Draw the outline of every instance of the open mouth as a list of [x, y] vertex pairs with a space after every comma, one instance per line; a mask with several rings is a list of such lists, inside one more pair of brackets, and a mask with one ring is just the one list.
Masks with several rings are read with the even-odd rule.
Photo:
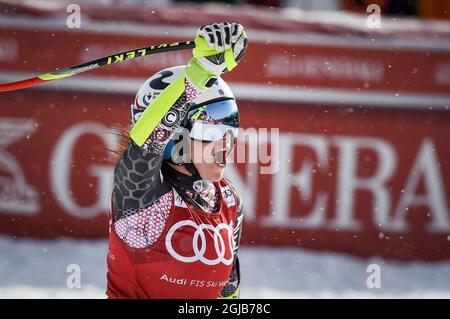
[[214, 163], [220, 166], [221, 167], [225, 167], [227, 163], [227, 155], [226, 150], [221, 150], [223, 151], [220, 151], [214, 155]]

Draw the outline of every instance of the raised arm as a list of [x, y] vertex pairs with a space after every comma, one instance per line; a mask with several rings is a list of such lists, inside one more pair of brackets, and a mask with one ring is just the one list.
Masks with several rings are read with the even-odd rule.
[[[196, 88], [186, 77], [183, 93], [170, 108], [166, 115], [157, 125], [142, 147], [131, 141], [116, 165], [114, 176], [114, 187], [113, 210], [114, 220], [119, 220], [125, 212], [129, 214], [144, 209], [169, 190], [162, 180], [160, 173], [164, 150], [174, 131], [180, 124], [186, 114], [191, 102], [202, 90]], [[149, 96], [157, 96], [160, 90], [169, 89], [165, 80], [176, 75], [172, 72], [163, 70], [147, 80], [141, 88], [132, 107], [133, 120], [135, 123], [144, 110]], [[176, 114], [176, 118], [169, 116], [170, 114]]]

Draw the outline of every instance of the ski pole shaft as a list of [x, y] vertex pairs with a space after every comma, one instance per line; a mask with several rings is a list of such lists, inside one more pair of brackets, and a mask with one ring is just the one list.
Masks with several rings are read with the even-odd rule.
[[1, 84], [0, 85], [0, 92], [6, 92], [34, 86], [43, 83], [58, 79], [69, 77], [77, 74], [95, 69], [107, 65], [123, 62], [140, 57], [163, 52], [187, 49], [191, 49], [195, 47], [194, 41], [185, 41], [183, 42], [177, 42], [155, 45], [150, 46], [118, 53], [81, 64], [41, 75], [31, 78], [19, 81]]

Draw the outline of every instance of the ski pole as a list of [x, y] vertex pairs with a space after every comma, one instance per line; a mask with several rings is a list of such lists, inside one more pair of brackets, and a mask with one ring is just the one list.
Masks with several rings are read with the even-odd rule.
[[1, 84], [0, 85], [0, 92], [6, 92], [34, 86], [43, 83], [58, 79], [69, 77], [77, 74], [95, 69], [107, 65], [118, 63], [140, 57], [163, 52], [187, 49], [191, 49], [195, 47], [194, 41], [186, 41], [182, 42], [177, 42], [155, 45], [122, 52], [77, 65], [41, 75], [31, 78], [19, 81]]

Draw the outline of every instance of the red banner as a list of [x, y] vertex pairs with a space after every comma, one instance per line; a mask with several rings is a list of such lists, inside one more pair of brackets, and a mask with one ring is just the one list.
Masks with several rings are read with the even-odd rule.
[[[243, 62], [239, 66], [239, 71], [225, 75], [229, 81], [250, 84], [287, 86], [299, 89], [322, 88], [330, 88], [358, 93], [392, 92], [392, 99], [410, 93], [442, 94], [450, 91], [450, 51], [431, 50], [426, 51], [422, 48], [404, 48], [388, 49], [380, 44], [370, 45], [370, 39], [362, 40], [363, 46], [342, 46], [342, 39], [337, 38], [333, 41], [316, 44], [289, 44], [277, 45], [256, 40], [251, 44]], [[16, 30], [12, 27], [0, 29], [0, 68], [4, 73], [19, 74], [43, 74], [61, 68], [79, 64], [115, 53], [156, 44], [189, 40], [187, 36], [156, 37], [151, 35], [144, 38], [137, 35], [106, 34], [93, 32], [80, 33], [63, 30], [42, 31], [30, 30]], [[150, 74], [163, 68], [187, 63], [192, 54], [189, 49], [140, 58], [133, 61], [127, 61], [79, 75], [78, 79], [88, 76], [101, 76], [113, 81], [116, 77], [145, 79]], [[36, 41], [41, 49], [36, 50]]]
[[[267, 148], [268, 162], [259, 154], [255, 164], [248, 157], [245, 164], [235, 164], [227, 169], [227, 174], [236, 183], [244, 198], [246, 219], [243, 242], [255, 244], [286, 245], [344, 251], [366, 256], [380, 254], [390, 257], [439, 259], [450, 257], [449, 245], [450, 219], [449, 209], [450, 153], [447, 144], [449, 113], [445, 111], [410, 111], [382, 109], [361, 109], [349, 107], [327, 107], [242, 101], [240, 105], [243, 128], [262, 129], [281, 128], [271, 139], [259, 139], [259, 145]], [[0, 104], [9, 106], [2, 109], [0, 120], [2, 146], [0, 156], [2, 167], [0, 231], [16, 235], [96, 237], [106, 235], [113, 162], [112, 154], [107, 151], [115, 146], [114, 125], [129, 123], [129, 96], [80, 92], [29, 91], [0, 95]], [[253, 144], [243, 135], [240, 142], [247, 145], [247, 154]], [[247, 137], [255, 133], [247, 130]]]

